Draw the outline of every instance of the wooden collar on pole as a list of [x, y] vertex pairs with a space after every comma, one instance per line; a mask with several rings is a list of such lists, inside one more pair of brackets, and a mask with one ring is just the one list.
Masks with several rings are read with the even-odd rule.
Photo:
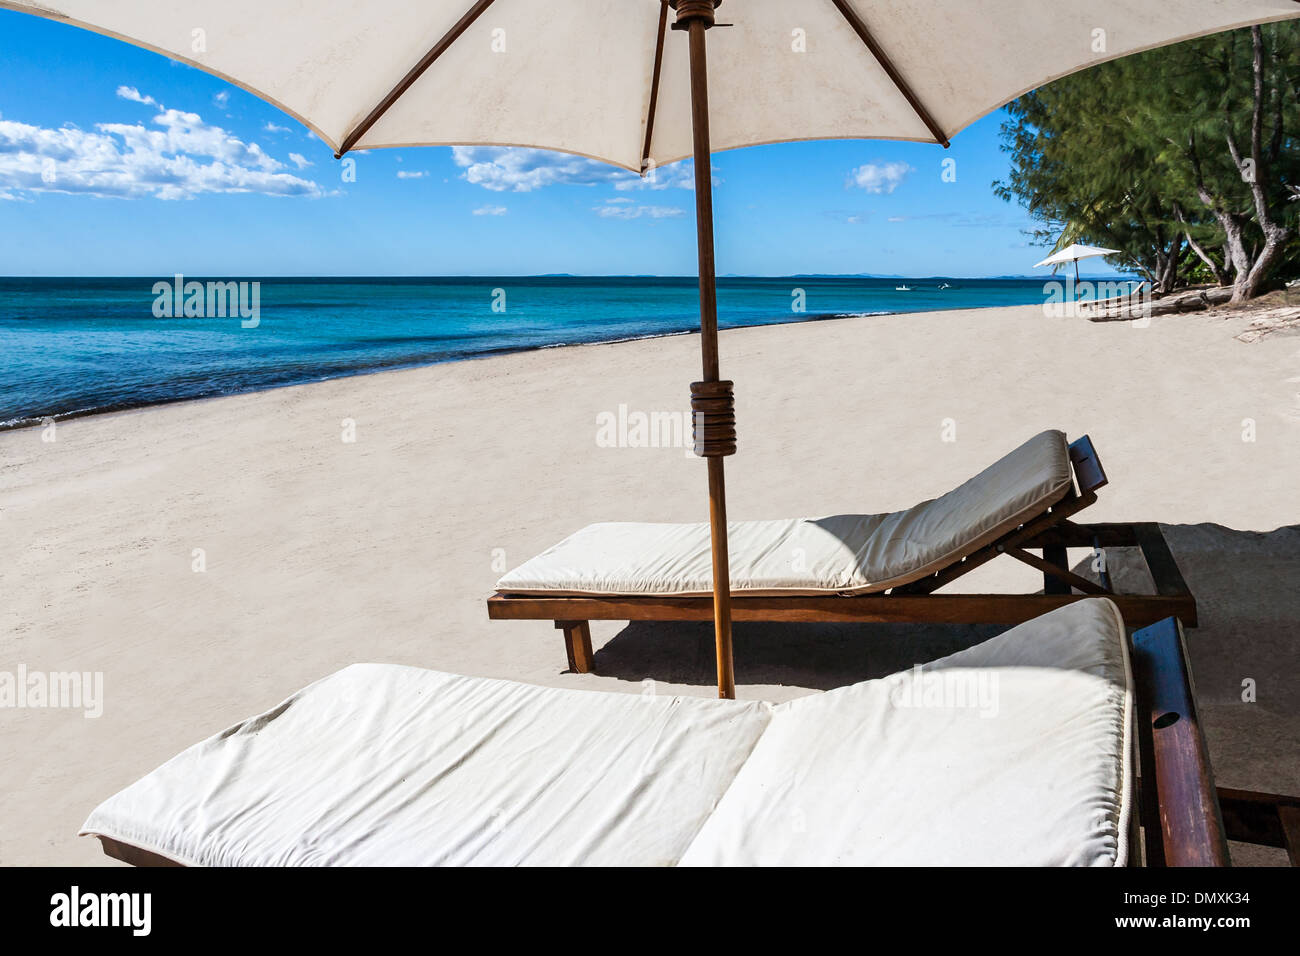
[[732, 647], [724, 457], [736, 453], [736, 438], [732, 382], [721, 380], [718, 355], [715, 269], [706, 50], [706, 31], [714, 25], [714, 11], [721, 0], [668, 0], [677, 14], [673, 30], [687, 30], [689, 37], [700, 308], [703, 380], [691, 385], [696, 453], [706, 458], [708, 469], [718, 695], [723, 698], [735, 698], [735, 686]]

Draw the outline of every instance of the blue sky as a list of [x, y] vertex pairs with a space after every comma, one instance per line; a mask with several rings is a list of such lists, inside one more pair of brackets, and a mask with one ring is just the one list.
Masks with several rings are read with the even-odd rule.
[[[345, 182], [330, 150], [295, 120], [222, 80], [124, 43], [33, 17], [0, 10], [0, 275], [322, 275], [695, 274], [694, 218], [689, 163], [663, 168], [654, 189], [611, 167], [549, 152], [435, 148], [382, 150], [357, 155], [356, 182]], [[719, 274], [867, 273], [975, 276], [1028, 273], [1045, 252], [1028, 244], [1024, 211], [993, 196], [991, 183], [1007, 174], [996, 113], [959, 134], [950, 149], [905, 143], [838, 141], [758, 147], [715, 154], [715, 210]], [[942, 178], [944, 160], [955, 160], [955, 182]]]

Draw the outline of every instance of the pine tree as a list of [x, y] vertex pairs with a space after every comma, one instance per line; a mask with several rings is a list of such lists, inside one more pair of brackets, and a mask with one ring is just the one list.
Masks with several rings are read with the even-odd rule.
[[1004, 148], [1013, 159], [1009, 181], [994, 184], [999, 195], [1022, 202], [1041, 225], [1032, 234], [1041, 240], [1093, 242], [1122, 250], [1112, 261], [1141, 270], [1158, 293], [1173, 290], [1196, 267], [1222, 284], [1232, 283], [1236, 302], [1257, 294], [1277, 275], [1300, 266], [1300, 25], [1293, 22], [1247, 28], [1113, 61], [1057, 81], [1011, 103], [1002, 131]]

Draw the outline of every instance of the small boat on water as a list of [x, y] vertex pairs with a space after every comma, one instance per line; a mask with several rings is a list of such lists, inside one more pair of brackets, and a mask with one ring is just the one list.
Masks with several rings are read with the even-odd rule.
[[943, 290], [952, 289], [951, 285], [945, 282], [941, 284], [936, 288]]
[[896, 287], [896, 291], [905, 292], [912, 291], [911, 287], [905, 285], [901, 285]]

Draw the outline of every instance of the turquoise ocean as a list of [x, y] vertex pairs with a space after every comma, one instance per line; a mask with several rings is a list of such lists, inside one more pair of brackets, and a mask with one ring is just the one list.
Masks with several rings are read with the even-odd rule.
[[[570, 344], [615, 341], [688, 332], [699, 328], [695, 277], [609, 277], [257, 278], [212, 280], [244, 283], [245, 314], [213, 314], [186, 315], [184, 290], [177, 310], [173, 276], [117, 278], [0, 278], [0, 427], [14, 427], [39, 421], [311, 382], [335, 377]], [[796, 277], [719, 279], [719, 324], [724, 328], [857, 316], [1043, 302], [1043, 279]], [[206, 277], [184, 277], [184, 282], [208, 282]]]

